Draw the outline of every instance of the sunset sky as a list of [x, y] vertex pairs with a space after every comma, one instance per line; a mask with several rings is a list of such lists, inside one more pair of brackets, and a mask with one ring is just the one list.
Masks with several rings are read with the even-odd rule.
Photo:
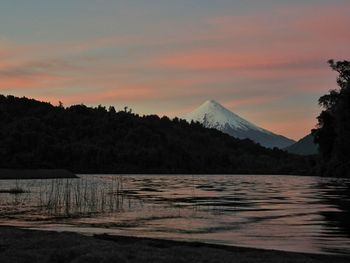
[[61, 101], [67, 106], [80, 103], [91, 105], [112, 105], [120, 109], [126, 105], [138, 113], [178, 116], [192, 110], [208, 99], [214, 99], [241, 116], [269, 130], [296, 139], [306, 135], [315, 124], [315, 118], [320, 110], [316, 100], [329, 90], [336, 87], [335, 82], [336, 74], [330, 70], [326, 62], [329, 59], [350, 59], [350, 0], [247, 0], [243, 1], [225, 0], [64, 0], [57, 1], [37, 0], [0, 0], [0, 94], [31, 97], [56, 104]]

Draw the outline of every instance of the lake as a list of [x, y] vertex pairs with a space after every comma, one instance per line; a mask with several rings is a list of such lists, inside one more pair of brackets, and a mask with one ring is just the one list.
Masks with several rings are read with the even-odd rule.
[[[192, 240], [220, 244], [292, 251], [318, 253], [350, 254], [350, 180], [329, 178], [290, 176], [248, 175], [86, 175], [80, 175], [80, 179], [28, 180], [0, 180], [0, 224], [20, 226], [28, 228], [63, 231], [75, 231], [87, 234], [102, 233], [183, 240]], [[15, 193], [14, 189], [22, 189], [24, 193]]]

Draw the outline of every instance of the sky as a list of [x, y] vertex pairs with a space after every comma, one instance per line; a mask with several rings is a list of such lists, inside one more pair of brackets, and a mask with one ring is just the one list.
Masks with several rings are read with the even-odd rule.
[[350, 60], [350, 0], [247, 0], [243, 1], [227, 0], [64, 0], [57, 1], [37, 0], [0, 0], [0, 94], [29, 97], [57, 104], [61, 100], [65, 106], [76, 104], [115, 106], [118, 110], [127, 106], [137, 113], [165, 115], [173, 117], [182, 115], [196, 108], [206, 100], [213, 99], [248, 120], [262, 127], [297, 140], [309, 133], [316, 123], [316, 117], [320, 111], [317, 101], [319, 97], [336, 87], [336, 75], [327, 64], [327, 59]]

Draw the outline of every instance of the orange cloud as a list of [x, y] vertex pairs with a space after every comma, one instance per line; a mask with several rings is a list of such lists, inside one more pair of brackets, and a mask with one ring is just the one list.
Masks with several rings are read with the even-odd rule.
[[264, 128], [274, 132], [275, 133], [284, 135], [294, 139], [294, 140], [298, 140], [310, 133], [311, 131], [315, 126], [315, 118], [313, 117], [303, 117], [305, 118], [300, 118], [296, 119], [288, 118], [282, 119], [275, 122], [264, 122]]
[[348, 47], [350, 40], [350, 36], [347, 32], [350, 25], [350, 20], [347, 12], [350, 8], [350, 4], [333, 7], [320, 5], [312, 8], [298, 7], [272, 10], [241, 16], [228, 16], [212, 18], [207, 22], [209, 34], [216, 40], [221, 38], [220, 42], [213, 46], [199, 49], [197, 48], [180, 50], [157, 57], [152, 61], [155, 65], [180, 70], [220, 71], [227, 70], [254, 71], [253, 75], [263, 71], [268, 74], [274, 70], [290, 72], [296, 71], [317, 70], [324, 66], [325, 61], [330, 58], [343, 58], [348, 55]]
[[139, 101], [145, 98], [149, 97], [156, 96], [156, 91], [151, 89], [146, 86], [124, 86], [121, 88], [117, 88], [109, 90], [102, 90], [98, 91], [86, 92], [78, 94], [74, 94], [68, 95], [68, 94], [52, 96], [36, 96], [36, 98], [42, 100], [50, 102], [55, 104], [60, 101], [67, 105], [78, 104], [82, 103], [87, 104], [101, 104], [101, 102], [105, 102], [132, 101]]
[[38, 74], [34, 76], [2, 76], [0, 73], [0, 90], [19, 90], [31, 88], [48, 88], [52, 87], [52, 83], [56, 83], [67, 79], [67, 78], [60, 76], [52, 75], [44, 73], [42, 74]]
[[277, 100], [281, 98], [277, 96], [260, 96], [258, 97], [252, 97], [244, 98], [233, 100], [231, 100], [223, 102], [223, 106], [224, 104], [226, 107], [234, 109], [234, 108], [244, 106], [249, 106], [256, 105], [267, 104]]
[[199, 70], [211, 71], [232, 70], [238, 70], [245, 71], [249, 70], [254, 71], [285, 70], [305, 70], [306, 67], [314, 67], [318, 70], [320, 61], [318, 58], [317, 60], [295, 59], [292, 54], [288, 55], [275, 53], [273, 50], [266, 51], [261, 53], [256, 51], [247, 53], [238, 51], [236, 52], [229, 50], [203, 49], [201, 50], [198, 49], [166, 55], [163, 57], [156, 58], [153, 63], [161, 67], [168, 67], [180, 70], [190, 70], [194, 71]]
[[[164, 112], [172, 116], [184, 113], [192, 109], [205, 99], [216, 98], [228, 107], [240, 109], [262, 105], [277, 102], [291, 95], [315, 94], [315, 103], [313, 109], [317, 109], [317, 97], [329, 89], [335, 78], [326, 65], [326, 60], [330, 58], [341, 59], [349, 59], [350, 35], [348, 31], [350, 24], [348, 12], [350, 4], [336, 5], [331, 3], [317, 6], [296, 5], [237, 16], [222, 16], [211, 18], [204, 18], [198, 31], [189, 30], [192, 34], [184, 32], [183, 28], [173, 28], [165, 37], [158, 34], [129, 36], [111, 36], [75, 41], [19, 44], [8, 41], [0, 41], [0, 90], [20, 94], [25, 93], [34, 97], [56, 103], [59, 99], [66, 104], [85, 103], [98, 104], [119, 102], [125, 104], [136, 102], [149, 111]], [[262, 126], [295, 137], [313, 125], [314, 117], [303, 118], [302, 112], [297, 116], [282, 107], [278, 110], [281, 115], [274, 118], [257, 118]], [[301, 105], [301, 111], [306, 111], [305, 106]], [[287, 123], [299, 123], [298, 127]], [[190, 28], [196, 27], [196, 22]]]

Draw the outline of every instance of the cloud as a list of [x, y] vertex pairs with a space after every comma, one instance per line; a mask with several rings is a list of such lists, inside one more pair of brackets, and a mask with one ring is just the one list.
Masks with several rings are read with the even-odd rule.
[[61, 100], [66, 105], [81, 104], [79, 103], [90, 104], [94, 104], [94, 105], [108, 102], [123, 101], [140, 101], [149, 96], [156, 96], [155, 90], [152, 90], [147, 87], [139, 86], [124, 86], [121, 88], [117, 88], [100, 91], [101, 90], [89, 91], [83, 93], [75, 94], [66, 94], [51, 96], [36, 96], [36, 98], [45, 101], [50, 102], [54, 104]]
[[274, 95], [269, 95], [271, 96], [265, 95], [261, 96], [255, 96], [257, 97], [252, 96], [244, 98], [231, 100], [225, 101], [223, 103], [226, 107], [234, 109], [236, 107], [247, 106], [267, 104], [280, 99], [280, 96]]
[[[78, 103], [96, 104], [113, 103], [140, 105], [141, 109], [154, 112], [162, 112], [174, 116], [194, 108], [205, 100], [211, 98], [218, 100], [232, 109], [251, 114], [250, 110], [259, 112], [261, 107], [269, 107], [279, 103], [278, 116], [271, 121], [261, 116], [259, 124], [284, 132], [295, 138], [301, 136], [307, 126], [313, 126], [313, 117], [308, 116], [309, 125], [303, 122], [304, 128], [289, 126], [285, 120], [295, 124], [302, 118], [302, 113], [311, 110], [298, 102], [307, 95], [310, 104], [317, 110], [317, 97], [329, 90], [336, 77], [329, 69], [326, 62], [329, 58], [340, 59], [349, 59], [350, 34], [348, 34], [350, 19], [348, 12], [350, 4], [338, 4], [330, 3], [316, 5], [294, 4], [283, 8], [263, 9], [234, 16], [221, 15], [197, 17], [189, 22], [189, 30], [184, 30], [183, 23], [175, 24], [162, 33], [155, 30], [136, 35], [110, 35], [93, 38], [80, 38], [51, 42], [15, 42], [7, 40], [0, 40], [0, 91], [9, 93], [25, 95], [55, 102], [61, 100], [67, 105]], [[301, 108], [301, 113], [295, 116], [280, 103], [293, 97], [295, 107]]]
[[44, 88], [49, 88], [66, 82], [72, 78], [73, 73], [81, 70], [81, 65], [90, 60], [89, 58], [81, 57], [75, 57], [73, 58], [50, 58], [38, 60], [32, 60], [19, 62], [15, 61], [8, 62], [7, 66], [0, 67], [0, 89], [13, 89]]
[[264, 11], [238, 16], [226, 16], [210, 18], [206, 23], [208, 27], [208, 40], [212, 36], [218, 44], [205, 47], [180, 50], [154, 58], [153, 64], [162, 67], [166, 67], [175, 70], [210, 71], [238, 70], [245, 71], [277, 71], [284, 71], [320, 70], [328, 58], [341, 58], [348, 55], [348, 47], [350, 40], [350, 36], [347, 32], [350, 25], [350, 20], [347, 12], [350, 8], [350, 4], [334, 6], [329, 5], [313, 7], [300, 6]]

